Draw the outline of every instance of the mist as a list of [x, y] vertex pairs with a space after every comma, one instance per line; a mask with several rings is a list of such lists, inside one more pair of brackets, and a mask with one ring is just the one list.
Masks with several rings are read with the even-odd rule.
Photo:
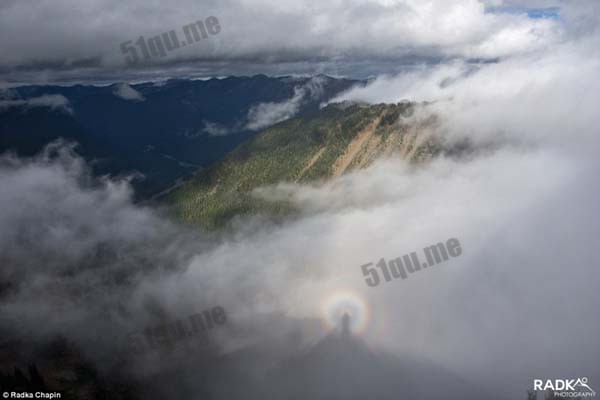
[[[92, 178], [85, 163], [64, 143], [53, 144], [35, 158], [18, 158], [7, 153], [0, 158], [0, 193], [1, 327], [2, 336], [38, 343], [65, 336], [105, 372], [126, 359], [120, 368], [138, 379], [198, 362], [202, 368], [182, 368], [177, 374], [182, 397], [194, 392], [198, 371], [210, 371], [217, 359], [249, 348], [273, 366], [321, 341], [331, 331], [323, 307], [334, 293], [350, 291], [365, 301], [368, 317], [364, 331], [355, 333], [372, 349], [402, 359], [424, 359], [507, 400], [524, 398], [534, 379], [587, 377], [593, 389], [600, 385], [600, 323], [598, 319], [600, 278], [595, 251], [600, 245], [598, 171], [600, 80], [599, 35], [584, 13], [567, 8], [566, 17], [585, 22], [550, 45], [543, 41], [495, 62], [477, 63], [450, 61], [372, 80], [371, 84], [342, 93], [335, 101], [395, 103], [405, 99], [420, 103], [411, 117], [415, 123], [435, 115], [437, 122], [432, 133], [444, 144], [469, 143], [468, 153], [446, 154], [416, 166], [400, 159], [383, 159], [366, 169], [310, 185], [288, 183], [257, 189], [254, 195], [267, 199], [288, 199], [299, 209], [299, 217], [279, 224], [258, 216], [236, 219], [231, 230], [211, 233], [173, 221], [166, 209], [134, 204], [128, 179]], [[224, 307], [228, 322], [211, 333], [211, 345], [203, 347], [189, 341], [136, 358], [128, 352], [128, 333], [188, 316], [216, 306]], [[382, 258], [391, 259], [451, 238], [460, 239], [463, 255], [404, 279], [369, 288], [359, 266]], [[302, 94], [263, 112], [260, 124], [291, 116]], [[233, 362], [238, 367], [232, 381], [238, 383], [264, 373], [251, 363]], [[256, 389], [256, 397], [268, 398], [268, 393]]]

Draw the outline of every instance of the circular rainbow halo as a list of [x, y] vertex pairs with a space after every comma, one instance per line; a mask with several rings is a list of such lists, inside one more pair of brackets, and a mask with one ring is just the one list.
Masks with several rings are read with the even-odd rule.
[[322, 305], [322, 311], [328, 330], [339, 330], [342, 325], [342, 316], [347, 313], [350, 318], [350, 329], [353, 334], [361, 334], [365, 332], [369, 321], [369, 311], [367, 303], [356, 292], [346, 289], [344, 290], [335, 290], [330, 296], [326, 298]]

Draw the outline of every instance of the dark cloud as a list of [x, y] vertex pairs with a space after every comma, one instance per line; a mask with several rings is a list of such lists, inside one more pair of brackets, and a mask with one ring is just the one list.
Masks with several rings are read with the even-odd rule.
[[[105, 75], [114, 81], [121, 74], [144, 77], [156, 70], [173, 74], [190, 73], [212, 75], [240, 73], [239, 64], [254, 64], [264, 73], [283, 74], [303, 72], [314, 73], [319, 64], [328, 68], [339, 68], [342, 74], [352, 73], [365, 76], [364, 69], [381, 72], [381, 60], [388, 58], [391, 64], [410, 64], [416, 59], [424, 60], [459, 57], [466, 58], [496, 58], [533, 50], [553, 43], [564, 34], [565, 27], [560, 20], [528, 18], [527, 14], [486, 12], [484, 4], [471, 0], [456, 0], [427, 4], [413, 1], [337, 1], [324, 3], [312, 0], [300, 2], [277, 2], [261, 1], [250, 4], [237, 0], [198, 3], [186, 1], [173, 8], [164, 3], [136, 1], [124, 6], [111, 0], [97, 0], [83, 4], [68, 0], [50, 1], [5, 3], [0, 11], [0, 50], [5, 56], [0, 66], [5, 80], [18, 81], [76, 79], [73, 75]], [[134, 69], [128, 68], [119, 45], [128, 40], [134, 42], [141, 36], [148, 38], [173, 30], [183, 37], [182, 26], [203, 19], [215, 15], [219, 20], [222, 31], [198, 42], [169, 52], [165, 57], [157, 56], [137, 65]], [[570, 9], [579, 10], [588, 5], [576, 6], [561, 2], [559, 12], [568, 16]], [[310, 68], [302, 68], [302, 63], [308, 63]]]

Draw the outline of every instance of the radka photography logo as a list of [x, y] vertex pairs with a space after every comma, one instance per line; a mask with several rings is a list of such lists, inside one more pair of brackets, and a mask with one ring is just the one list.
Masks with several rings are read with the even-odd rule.
[[556, 379], [552, 380], [550, 379], [544, 380], [538, 379], [534, 379], [534, 390], [539, 391], [552, 391], [554, 395], [553, 398], [588, 398], [595, 397], [596, 393], [588, 384], [587, 376], [582, 378], [572, 379]]

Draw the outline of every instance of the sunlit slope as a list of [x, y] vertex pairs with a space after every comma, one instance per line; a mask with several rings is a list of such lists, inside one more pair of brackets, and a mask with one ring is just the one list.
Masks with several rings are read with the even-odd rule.
[[423, 161], [438, 153], [441, 149], [438, 143], [426, 133], [432, 120], [417, 123], [411, 116], [411, 105], [406, 103], [397, 104], [361, 105], [329, 105], [316, 114], [309, 117], [292, 119], [274, 126], [243, 143], [222, 161], [202, 171], [192, 180], [171, 194], [170, 199], [178, 216], [184, 220], [209, 227], [220, 227], [236, 215], [263, 212], [275, 216], [288, 215], [295, 210], [285, 202], [269, 202], [252, 195], [252, 189], [284, 182], [304, 183], [330, 179], [356, 169], [365, 168], [381, 157], [401, 157], [413, 162]]

